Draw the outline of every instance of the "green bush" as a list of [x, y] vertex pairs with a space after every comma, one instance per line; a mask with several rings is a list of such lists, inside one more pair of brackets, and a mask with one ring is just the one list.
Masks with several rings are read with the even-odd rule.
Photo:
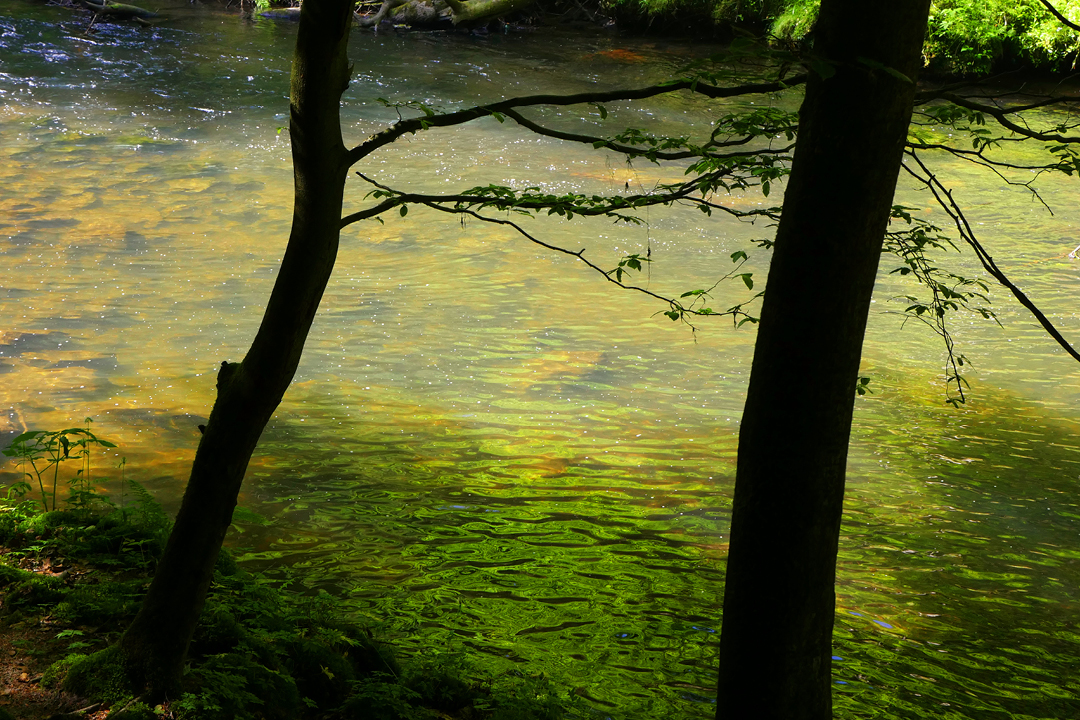
[[[1038, 0], [933, 0], [923, 53], [928, 66], [938, 72], [961, 74], [982, 74], [1026, 66], [1055, 71], [1074, 69], [1080, 56], [1080, 35], [1059, 22]], [[820, 0], [607, 0], [609, 10], [619, 17], [640, 18], [645, 24], [668, 18], [691, 18], [709, 20], [716, 25], [739, 23], [767, 27], [771, 36], [786, 44], [799, 43], [810, 34], [820, 6]], [[1073, 22], [1080, 22], [1080, 0], [1055, 0], [1055, 7]]]
[[787, 0], [783, 5], [782, 11], [776, 14], [770, 27], [770, 34], [779, 39], [791, 43], [800, 41], [810, 32], [816, 20], [821, 0]]
[[[1038, 0], [933, 0], [924, 47], [924, 58], [931, 69], [940, 72], [963, 74], [986, 74], [998, 70], [1027, 66], [1057, 71], [1067, 70], [1075, 64], [1080, 44], [1080, 35], [1065, 26], [1046, 10]], [[799, 41], [809, 33], [817, 16], [820, 0], [784, 0], [782, 10], [773, 16], [771, 34], [788, 42]], [[1055, 7], [1073, 22], [1080, 21], [1080, 0], [1055, 0]]]
[[[1079, 36], [1058, 21], [1036, 0], [937, 0], [932, 7], [924, 53], [931, 67], [958, 73], [985, 74], [995, 70], [1027, 65], [1054, 70], [1066, 70], [1075, 60]], [[1080, 0], [1056, 0], [1055, 7], [1074, 22], [1080, 19]]]
[[268, 667], [249, 655], [237, 652], [207, 657], [193, 667], [186, 680], [187, 691], [173, 707], [180, 717], [202, 720], [245, 720], [259, 718], [270, 720], [291, 720], [300, 716], [303, 705], [295, 681], [286, 673]]

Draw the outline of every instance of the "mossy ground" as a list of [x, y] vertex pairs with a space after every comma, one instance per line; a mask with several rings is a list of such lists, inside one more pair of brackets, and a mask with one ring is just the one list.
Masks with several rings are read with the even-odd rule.
[[201, 720], [284, 720], [323, 719], [418, 720], [426, 718], [469, 720], [553, 720], [566, 716], [572, 703], [544, 678], [486, 676], [455, 658], [400, 665], [389, 648], [363, 627], [347, 619], [332, 596], [297, 590], [283, 591], [242, 570], [223, 552], [201, 621], [192, 642], [182, 696], [150, 708], [134, 698], [114, 643], [137, 611], [167, 533], [167, 519], [154, 508], [123, 512], [111, 509], [38, 513], [25, 506], [0, 505], [0, 655], [0, 707], [31, 720], [90, 707], [80, 718], [197, 718]]

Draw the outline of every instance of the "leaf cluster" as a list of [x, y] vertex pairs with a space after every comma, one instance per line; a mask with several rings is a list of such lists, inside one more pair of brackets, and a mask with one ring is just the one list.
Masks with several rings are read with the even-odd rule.
[[968, 362], [966, 356], [957, 350], [947, 320], [948, 313], [968, 311], [997, 322], [997, 317], [989, 307], [988, 286], [982, 279], [963, 276], [940, 268], [928, 257], [928, 252], [958, 250], [954, 242], [935, 225], [911, 214], [913, 208], [897, 205], [892, 208], [891, 216], [893, 220], [902, 222], [906, 227], [891, 230], [886, 234], [883, 252], [890, 253], [904, 263], [890, 272], [902, 276], [911, 276], [930, 293], [928, 297], [905, 295], [897, 298], [907, 303], [903, 313], [927, 325], [944, 340], [947, 353], [946, 386], [955, 389], [956, 394], [947, 393], [946, 402], [955, 406], [965, 400], [964, 389], [966, 385], [961, 370]]
[[[23, 480], [12, 485], [8, 491], [8, 498], [24, 496], [33, 489], [32, 481], [37, 485], [43, 510], [56, 510], [61, 465], [74, 465], [78, 468], [68, 480], [69, 494], [68, 502], [75, 506], [85, 506], [102, 498], [93, 491], [91, 475], [91, 465], [92, 448], [116, 448], [113, 443], [97, 436], [90, 430], [91, 418], [85, 418], [86, 426], [69, 428], [56, 431], [33, 430], [20, 434], [2, 451], [4, 456], [16, 459], [23, 471]], [[50, 490], [46, 490], [46, 483], [52, 481]]]

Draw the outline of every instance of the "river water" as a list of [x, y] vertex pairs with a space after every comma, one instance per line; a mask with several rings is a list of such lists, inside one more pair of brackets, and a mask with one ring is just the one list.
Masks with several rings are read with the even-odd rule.
[[[350, 226], [297, 378], [251, 463], [231, 544], [247, 567], [277, 578], [296, 569], [311, 586], [332, 592], [406, 652], [466, 658], [488, 673], [545, 673], [607, 718], [709, 718], [736, 440], [754, 333], [721, 320], [699, 323], [695, 332], [656, 313], [664, 309], [498, 227], [414, 209], [406, 216]], [[155, 29], [97, 24], [60, 7], [0, 0], [0, 407], [5, 433], [73, 425], [87, 415], [121, 450], [96, 460], [101, 478], [124, 456], [128, 474], [175, 508], [222, 359], [239, 360], [254, 333], [287, 237], [292, 187], [286, 126], [289, 56], [295, 28], [185, 4], [168, 7], [170, 21]], [[835, 672], [837, 717], [1058, 718], [1080, 716], [1080, 414], [1077, 369], [1002, 290], [992, 293], [1003, 327], [961, 314], [951, 324], [970, 362], [968, 404], [946, 406], [941, 341], [917, 323], [904, 324], [893, 296], [910, 292], [884, 259], [863, 364], [874, 394], [858, 398], [839, 571]], [[357, 76], [344, 98], [345, 139], [354, 144], [397, 117], [377, 99], [454, 108], [510, 95], [648, 84], [714, 49], [559, 30], [483, 37], [355, 32], [350, 49]], [[490, 120], [406, 138], [356, 168], [383, 182], [437, 192], [490, 183], [562, 191], [620, 191], [681, 178], [681, 167], [654, 167], [536, 137]], [[1054, 215], [1022, 190], [941, 158], [933, 159], [997, 260], [1071, 338], [1080, 339], [1080, 263], [1065, 256], [1077, 243], [1076, 182], [1047, 178], [1038, 183]], [[623, 254], [652, 251], [648, 287], [675, 294], [707, 285], [731, 269], [731, 252], [749, 250], [748, 270], [763, 282], [768, 257], [750, 242], [772, 231], [701, 213], [653, 209], [642, 226], [554, 219], [524, 221], [534, 232], [613, 268]], [[709, 122], [719, 108], [675, 96], [636, 109], [615, 105], [602, 129], [594, 110], [536, 111], [550, 122], [609, 134], [630, 126], [684, 134]], [[713, 307], [726, 307], [751, 295], [738, 281], [720, 286]], [[924, 193], [903, 186], [902, 202], [941, 222]], [[978, 275], [970, 252], [938, 258], [941, 265]], [[367, 188], [356, 178], [347, 187], [347, 211], [364, 207]], [[764, 201], [749, 194], [729, 201], [747, 209]], [[794, 109], [796, 97], [753, 99]]]

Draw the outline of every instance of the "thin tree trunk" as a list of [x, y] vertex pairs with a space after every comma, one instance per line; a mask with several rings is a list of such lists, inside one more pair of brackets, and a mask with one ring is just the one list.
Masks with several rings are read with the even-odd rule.
[[798, 139], [768, 279], [741, 429], [721, 635], [717, 717], [722, 720], [821, 720], [831, 717], [831, 641], [835, 606], [834, 581], [849, 436], [864, 330], [912, 108], [915, 86], [884, 69], [888, 68], [915, 80], [930, 0], [823, 0], [815, 34], [815, 66], [800, 113]]
[[176, 523], [141, 610], [119, 642], [129, 667], [142, 675], [133, 679], [145, 685], [153, 698], [176, 691], [188, 645], [202, 609], [219, 551], [230, 522], [248, 462], [263, 430], [294, 376], [309, 329], [336, 260], [343, 194], [348, 167], [339, 121], [339, 100], [350, 79], [346, 51], [353, 7], [349, 0], [309, 0], [303, 4], [292, 70], [290, 135], [292, 140], [295, 190], [294, 216], [288, 246], [257, 336], [242, 363], [222, 363], [217, 380], [218, 395], [200, 443]]

